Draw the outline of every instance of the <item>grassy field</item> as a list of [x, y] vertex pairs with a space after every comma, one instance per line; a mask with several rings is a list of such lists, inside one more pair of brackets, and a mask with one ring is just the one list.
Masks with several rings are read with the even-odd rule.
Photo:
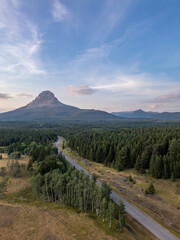
[[[2, 154], [2, 159], [0, 159], [0, 168], [3, 167], [7, 167], [7, 164], [8, 160], [11, 160], [11, 158], [9, 158], [8, 154], [4, 153], [0, 154], [1, 156]], [[22, 155], [20, 159], [18, 160], [20, 164], [24, 163], [22, 164], [27, 164], [27, 163], [29, 159], [29, 157], [25, 155]]]
[[[30, 182], [30, 177], [28, 172], [25, 177], [15, 178], [10, 177], [7, 186], [7, 191], [2, 199], [0, 199], [0, 239], [3, 240], [65, 240], [82, 240], [86, 239], [89, 240], [93, 239], [102, 240], [113, 240], [117, 239], [122, 240], [132, 240], [134, 239], [128, 231], [125, 228], [123, 233], [118, 233], [114, 230], [109, 230], [106, 224], [102, 223], [100, 219], [89, 213], [80, 213], [76, 210], [66, 207], [61, 207], [55, 203], [44, 202], [39, 199], [34, 199], [31, 189]], [[2, 160], [0, 160], [1, 167], [5, 167], [7, 163], [7, 155], [4, 154]], [[28, 162], [28, 157], [23, 155], [20, 161]], [[1, 176], [0, 181], [3, 180]]]
[[[97, 175], [99, 179], [106, 181], [112, 188], [115, 191], [123, 196], [135, 205], [153, 218], [167, 228], [177, 236], [180, 237], [180, 199], [179, 188], [178, 188], [180, 179], [172, 183], [170, 180], [157, 180], [148, 175], [138, 174], [134, 169], [121, 172], [117, 172], [117, 171], [111, 168], [106, 167], [103, 165], [98, 163], [92, 162], [79, 156], [78, 154], [67, 147], [65, 147], [64, 152], [75, 160], [79, 164], [83, 167], [89, 172]], [[150, 195], [145, 195], [145, 191], [151, 182], [154, 184], [157, 192], [154, 196]], [[128, 180], [130, 174], [136, 183], [134, 184]]]

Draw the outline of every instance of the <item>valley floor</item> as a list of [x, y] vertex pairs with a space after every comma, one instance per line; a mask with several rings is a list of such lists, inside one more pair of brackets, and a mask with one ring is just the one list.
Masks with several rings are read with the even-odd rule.
[[[0, 200], [0, 239], [3, 240], [69, 240], [95, 240], [93, 239], [102, 240], [113, 240], [117, 239], [122, 240], [133, 240], [134, 238], [125, 228], [123, 233], [118, 233], [112, 230], [109, 230], [107, 226], [101, 222], [101, 220], [90, 214], [80, 213], [76, 210], [66, 207], [61, 207], [55, 203], [44, 202], [39, 199], [34, 199], [31, 189], [30, 182], [30, 177], [27, 173], [22, 176], [23, 177], [15, 178], [10, 177], [8, 182], [6, 194]], [[3, 160], [0, 160], [1, 167], [6, 166], [7, 160], [7, 155], [3, 154]], [[23, 156], [20, 161], [28, 161], [28, 158]], [[0, 176], [0, 181], [3, 179]]]

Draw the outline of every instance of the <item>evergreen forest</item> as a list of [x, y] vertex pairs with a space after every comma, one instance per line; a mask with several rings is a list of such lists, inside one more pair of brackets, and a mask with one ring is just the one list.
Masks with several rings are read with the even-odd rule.
[[154, 177], [167, 179], [171, 177], [176, 178], [180, 178], [180, 127], [148, 127], [146, 128], [132, 128], [108, 129], [103, 129], [99, 130], [95, 129], [81, 132], [75, 134], [67, 135], [68, 143], [69, 147], [85, 158], [105, 165], [116, 169], [120, 171], [131, 168], [135, 168], [138, 172], [145, 173], [145, 172], [149, 173]]

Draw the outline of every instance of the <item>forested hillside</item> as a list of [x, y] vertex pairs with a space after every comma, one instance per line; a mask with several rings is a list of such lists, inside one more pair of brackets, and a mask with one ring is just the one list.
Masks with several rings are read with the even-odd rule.
[[120, 171], [129, 168], [134, 168], [141, 173], [148, 172], [155, 178], [180, 178], [180, 127], [152, 127], [148, 128], [137, 128], [109, 130], [90, 130], [68, 136], [68, 143], [71, 148], [76, 151], [82, 156], [90, 160], [95, 161], [114, 168]]

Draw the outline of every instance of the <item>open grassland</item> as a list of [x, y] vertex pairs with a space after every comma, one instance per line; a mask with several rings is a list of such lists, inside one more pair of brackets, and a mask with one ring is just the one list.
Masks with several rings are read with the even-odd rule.
[[[99, 179], [106, 181], [112, 188], [115, 191], [120, 194], [157, 221], [173, 232], [176, 236], [180, 237], [180, 207], [179, 180], [172, 182], [169, 180], [155, 179], [148, 175], [139, 174], [133, 169], [121, 172], [119, 172], [114, 169], [106, 167], [103, 165], [98, 163], [92, 162], [79, 156], [78, 154], [67, 147], [65, 147], [64, 152], [71, 157], [80, 165], [88, 171], [89, 173], [97, 175]], [[155, 186], [157, 192], [154, 196], [150, 195], [145, 195], [145, 190], [152, 181]], [[130, 182], [128, 179], [130, 174], [135, 182], [135, 183]]]
[[0, 239], [3, 240], [15, 240], [13, 239], [22, 240], [30, 239], [35, 240], [45, 240], [50, 239], [54, 240], [59, 239], [59, 240], [80, 239], [102, 239], [107, 240], [122, 239], [134, 239], [126, 232], [120, 234], [111, 232], [103, 228], [99, 222], [90, 218], [87, 214], [80, 213], [80, 214], [70, 209], [64, 208], [63, 210], [54, 204], [50, 206], [41, 205], [37, 206], [30, 205], [22, 203], [16, 204], [10, 203], [12, 204], [0, 203]]
[[[0, 154], [1, 156], [2, 154], [2, 159], [0, 159], [0, 168], [3, 167], [7, 167], [7, 163], [9, 159], [10, 160], [12, 159], [7, 155], [9, 154], [4, 153]], [[19, 163], [22, 164], [27, 164], [29, 160], [29, 156], [25, 155], [22, 155], [20, 159], [18, 159]]]
[[[118, 233], [113, 229], [108, 229], [107, 225], [94, 215], [87, 213], [81, 213], [77, 210], [71, 208], [59, 206], [57, 203], [44, 202], [40, 199], [35, 199], [32, 193], [30, 183], [30, 177], [28, 173], [22, 176], [23, 177], [15, 178], [10, 177], [8, 183], [6, 192], [4, 196], [0, 201], [0, 239], [3, 240], [65, 240], [82, 240], [86, 239], [89, 240], [93, 239], [102, 240], [113, 240], [117, 239], [122, 240], [133, 240], [134, 238], [125, 228], [122, 233]], [[7, 163], [7, 156], [3, 154], [3, 160], [0, 160], [1, 166], [5, 167]], [[28, 157], [23, 156], [20, 161], [27, 164]], [[3, 180], [1, 176], [0, 181]]]

